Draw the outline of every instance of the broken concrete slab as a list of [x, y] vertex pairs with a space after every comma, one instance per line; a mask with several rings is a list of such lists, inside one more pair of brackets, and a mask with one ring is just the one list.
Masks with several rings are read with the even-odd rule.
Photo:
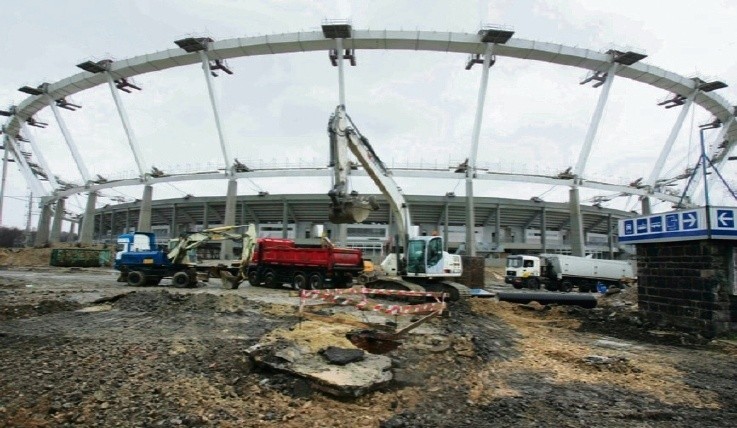
[[248, 349], [247, 353], [257, 365], [262, 365], [308, 379], [313, 388], [338, 397], [358, 397], [386, 385], [392, 380], [391, 361], [389, 357], [364, 353], [364, 359], [343, 365], [332, 364], [324, 359], [320, 354], [311, 351], [307, 348], [292, 343], [278, 342], [273, 344], [265, 345], [259, 344]]
[[351, 363], [360, 361], [365, 358], [365, 351], [358, 349], [351, 349], [331, 346], [319, 352], [329, 363], [339, 365], [345, 365]]

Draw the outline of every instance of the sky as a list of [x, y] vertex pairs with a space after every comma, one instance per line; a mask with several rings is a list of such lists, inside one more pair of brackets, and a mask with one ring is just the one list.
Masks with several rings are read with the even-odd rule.
[[[191, 36], [209, 36], [216, 40], [302, 31], [318, 31], [324, 19], [350, 19], [354, 29], [446, 31], [476, 33], [483, 24], [512, 26], [516, 38], [555, 43], [603, 52], [612, 48], [638, 51], [648, 55], [644, 62], [684, 76], [721, 80], [731, 85], [718, 93], [737, 105], [737, 62], [734, 33], [737, 3], [724, 0], [683, 1], [581, 0], [417, 1], [117, 0], [67, 0], [63, 2], [29, 0], [6, 7], [0, 17], [4, 43], [0, 45], [4, 65], [0, 69], [0, 109], [25, 100], [18, 87], [60, 80], [80, 72], [75, 63], [106, 58], [118, 60], [176, 47], [172, 41]], [[346, 101], [348, 113], [385, 163], [391, 166], [418, 165], [446, 167], [469, 156], [481, 67], [465, 70], [466, 55], [408, 51], [358, 51], [356, 67], [346, 67]], [[230, 59], [228, 64], [235, 74], [214, 78], [226, 135], [234, 157], [247, 165], [326, 165], [328, 159], [327, 120], [338, 102], [337, 69], [331, 66], [326, 53], [315, 52]], [[478, 167], [501, 171], [555, 175], [576, 163], [600, 91], [579, 83], [587, 70], [499, 56], [490, 73], [478, 153]], [[198, 64], [134, 77], [142, 91], [121, 95], [146, 162], [168, 172], [207, 169], [223, 164], [204, 77]], [[588, 179], [623, 184], [648, 176], [679, 111], [657, 106], [669, 93], [619, 77], [613, 85], [584, 176]], [[72, 96], [71, 101], [84, 107], [76, 112], [61, 112], [91, 174], [114, 179], [136, 175], [135, 163], [107, 86], [103, 85]], [[50, 123], [46, 129], [31, 129], [53, 173], [68, 182], [82, 181], [51, 112], [45, 109], [35, 119]], [[668, 177], [679, 174], [698, 160], [698, 126], [712, 118], [698, 106], [689, 114], [663, 170]], [[549, 201], [567, 201], [567, 187], [477, 180], [474, 195], [528, 199], [537, 196]], [[239, 179], [239, 194], [325, 193], [330, 187], [329, 179]], [[15, 164], [9, 166], [1, 225], [25, 228], [29, 206], [29, 190]], [[225, 195], [226, 180], [155, 185], [154, 198]], [[396, 179], [407, 194], [464, 194], [462, 180]], [[116, 202], [110, 198], [140, 199], [141, 186], [103, 190], [98, 206]], [[618, 197], [603, 206], [628, 210], [640, 208], [636, 197]], [[736, 205], [721, 186], [710, 191], [717, 204]], [[352, 184], [361, 193], [378, 192], [367, 179], [356, 178]], [[67, 210], [82, 212], [85, 201], [82, 196], [67, 201]], [[610, 192], [581, 189], [584, 203]], [[721, 173], [734, 182], [735, 168], [728, 164]], [[35, 197], [30, 207], [33, 227], [39, 211]], [[657, 203], [655, 210], [671, 210], [670, 203]]]

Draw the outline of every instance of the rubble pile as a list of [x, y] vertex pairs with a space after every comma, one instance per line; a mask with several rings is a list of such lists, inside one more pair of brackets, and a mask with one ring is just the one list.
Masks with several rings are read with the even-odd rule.
[[232, 426], [296, 428], [309, 427], [406, 427], [577, 426], [732, 426], [737, 415], [734, 396], [737, 360], [721, 348], [681, 343], [676, 339], [658, 338], [619, 315], [636, 313], [628, 295], [637, 295], [635, 289], [600, 297], [600, 306], [591, 310], [559, 305], [520, 305], [488, 299], [468, 299], [451, 304], [446, 316], [433, 318], [404, 336], [397, 347], [380, 356], [357, 348], [348, 336], [378, 322], [352, 308], [315, 309], [316, 317], [298, 316], [299, 299], [282, 290], [249, 287], [222, 291], [217, 283], [196, 289], [175, 290], [156, 288], [134, 289], [116, 283], [113, 275], [96, 272], [38, 271], [0, 271], [0, 344], [0, 426]]
[[24, 267], [49, 266], [52, 249], [50, 248], [0, 248], [0, 267]]

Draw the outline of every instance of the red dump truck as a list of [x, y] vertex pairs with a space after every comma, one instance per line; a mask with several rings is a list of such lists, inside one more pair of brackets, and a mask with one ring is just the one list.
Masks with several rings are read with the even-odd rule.
[[258, 239], [248, 266], [247, 275], [248, 280], [251, 285], [278, 288], [285, 284], [289, 284], [296, 289], [338, 288], [351, 286], [354, 277], [358, 276], [363, 270], [363, 260], [361, 250], [335, 247], [326, 238], [320, 246], [306, 246], [298, 245], [291, 239], [261, 238]]

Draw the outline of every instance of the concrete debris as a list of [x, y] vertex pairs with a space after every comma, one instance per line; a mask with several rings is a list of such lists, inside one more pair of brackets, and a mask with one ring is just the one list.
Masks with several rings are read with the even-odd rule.
[[331, 346], [319, 352], [330, 364], [343, 365], [360, 361], [365, 358], [365, 351], [358, 349], [348, 349]]
[[393, 378], [391, 370], [391, 359], [385, 356], [369, 354], [365, 354], [363, 359], [342, 365], [336, 365], [317, 353], [312, 352], [308, 349], [295, 344], [282, 342], [269, 345], [256, 345], [248, 349], [247, 353], [257, 365], [261, 365], [307, 379], [313, 388], [338, 397], [358, 397], [387, 385]]

